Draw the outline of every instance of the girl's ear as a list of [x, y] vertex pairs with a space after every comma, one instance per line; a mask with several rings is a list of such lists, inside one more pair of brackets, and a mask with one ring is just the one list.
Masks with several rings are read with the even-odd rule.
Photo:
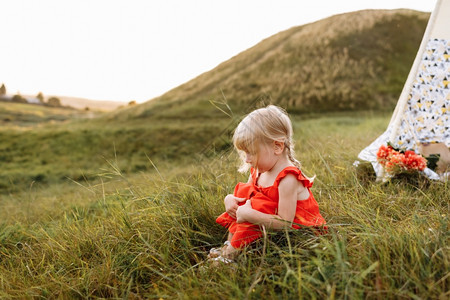
[[276, 141], [274, 141], [274, 148], [275, 154], [280, 155], [282, 153], [283, 153], [285, 145], [284, 142]]

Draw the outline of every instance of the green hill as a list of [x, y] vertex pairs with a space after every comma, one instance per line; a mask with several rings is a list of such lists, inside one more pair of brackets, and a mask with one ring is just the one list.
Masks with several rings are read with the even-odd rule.
[[226, 102], [233, 112], [242, 113], [259, 101], [276, 103], [285, 107], [291, 112], [305, 113], [314, 112], [356, 110], [393, 110], [415, 56], [425, 29], [429, 14], [410, 10], [367, 10], [338, 15], [313, 23], [292, 28], [274, 35], [207, 72], [153, 100], [120, 113], [111, 114], [111, 118], [124, 120], [130, 118], [182, 118], [217, 117], [222, 115], [209, 101]]
[[17, 191], [37, 183], [44, 184], [65, 181], [69, 178], [79, 181], [92, 178], [112, 163], [122, 171], [132, 173], [152, 168], [149, 159], [156, 162], [177, 161], [182, 163], [198, 161], [199, 157], [212, 156], [230, 148], [230, 134], [241, 116], [258, 105], [272, 103], [284, 106], [293, 114], [321, 114], [325, 112], [359, 110], [391, 111], [399, 95], [419, 45], [429, 14], [406, 10], [382, 11], [373, 10], [357, 12], [335, 16], [307, 25], [296, 27], [272, 36], [211, 70], [155, 99], [142, 104], [123, 108], [89, 120], [80, 119], [55, 125], [47, 124], [34, 129], [21, 130], [8, 127], [0, 129], [0, 162], [2, 169], [0, 176], [0, 191]]

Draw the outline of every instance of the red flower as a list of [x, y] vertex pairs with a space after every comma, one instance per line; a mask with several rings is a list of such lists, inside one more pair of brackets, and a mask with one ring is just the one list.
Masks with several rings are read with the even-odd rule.
[[408, 150], [403, 153], [399, 152], [394, 149], [389, 145], [381, 145], [377, 153], [377, 160], [385, 169], [387, 173], [394, 174], [404, 171], [422, 171], [426, 168], [427, 162], [425, 158], [417, 154], [413, 151]]

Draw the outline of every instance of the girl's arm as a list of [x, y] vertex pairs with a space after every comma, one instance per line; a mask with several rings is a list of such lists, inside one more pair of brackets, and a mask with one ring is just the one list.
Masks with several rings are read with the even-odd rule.
[[[230, 194], [225, 197], [224, 202], [225, 206], [225, 210], [231, 217], [236, 218], [236, 211], [238, 207], [238, 204], [243, 201], [247, 199], [243, 198], [239, 198], [234, 196], [233, 194]], [[252, 180], [251, 176], [250, 174], [248, 181], [249, 184]]]
[[280, 181], [278, 189], [279, 191], [279, 196], [278, 213], [274, 215], [263, 213], [253, 209], [251, 206], [251, 201], [248, 199], [245, 205], [238, 207], [236, 214], [237, 218], [237, 223], [241, 223], [246, 221], [255, 224], [264, 225], [268, 228], [277, 229], [281, 229], [287, 227], [291, 227], [295, 216], [297, 203], [297, 194], [299, 191], [299, 187], [305, 189], [301, 183], [297, 179], [294, 175], [290, 174]]

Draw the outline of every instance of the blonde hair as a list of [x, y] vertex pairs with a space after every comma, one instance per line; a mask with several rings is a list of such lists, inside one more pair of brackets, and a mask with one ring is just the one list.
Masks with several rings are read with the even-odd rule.
[[284, 143], [286, 153], [289, 159], [296, 167], [300, 168], [301, 164], [295, 157], [292, 124], [289, 117], [284, 109], [270, 104], [269, 106], [255, 110], [246, 116], [239, 124], [235, 130], [233, 137], [233, 143], [241, 157], [242, 163], [239, 169], [240, 172], [246, 172], [250, 167], [245, 161], [245, 152], [255, 155], [258, 160], [258, 151], [261, 144], [268, 144], [274, 141], [276, 141]]

